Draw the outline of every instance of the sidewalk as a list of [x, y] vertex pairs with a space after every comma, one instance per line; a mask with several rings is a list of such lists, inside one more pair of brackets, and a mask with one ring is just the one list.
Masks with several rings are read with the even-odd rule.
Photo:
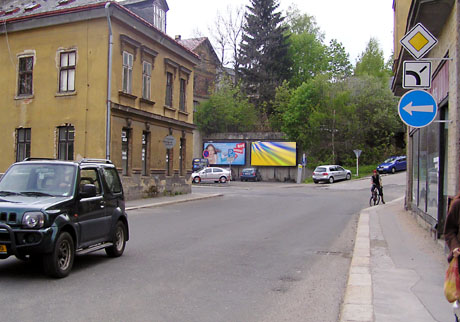
[[131, 200], [125, 202], [126, 211], [138, 209], [143, 208], [148, 208], [152, 207], [163, 206], [172, 204], [192, 201], [223, 196], [223, 194], [219, 193], [209, 194], [197, 193], [191, 192], [193, 193], [173, 196], [166, 196], [150, 198]]
[[442, 245], [434, 240], [429, 234], [418, 225], [410, 213], [404, 210], [404, 198], [400, 198], [386, 204], [364, 209], [360, 215], [347, 288], [340, 318], [340, 322], [406, 322], [410, 321], [425, 322], [431, 322], [435, 321], [444, 322], [454, 321], [451, 304], [444, 298], [443, 289], [444, 276], [447, 268], [447, 262]]

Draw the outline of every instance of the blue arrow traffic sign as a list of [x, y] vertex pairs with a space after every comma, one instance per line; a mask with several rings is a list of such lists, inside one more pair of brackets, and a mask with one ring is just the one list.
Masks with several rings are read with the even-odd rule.
[[398, 106], [398, 112], [400, 117], [403, 122], [409, 126], [419, 128], [429, 125], [436, 117], [438, 108], [435, 100], [431, 94], [423, 90], [412, 90], [403, 95], [400, 100]]

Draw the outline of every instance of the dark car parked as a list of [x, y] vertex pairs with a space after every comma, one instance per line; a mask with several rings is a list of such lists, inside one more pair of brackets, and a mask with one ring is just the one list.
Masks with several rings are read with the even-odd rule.
[[407, 167], [406, 156], [392, 156], [379, 165], [378, 165], [377, 169], [379, 173], [394, 173], [397, 171], [405, 171]]
[[70, 273], [76, 254], [83, 254], [104, 249], [109, 257], [117, 257], [123, 254], [129, 235], [128, 223], [122, 185], [115, 166], [108, 160], [85, 159], [79, 162], [51, 160], [47, 159], [27, 159], [12, 165], [0, 179], [0, 260], [13, 255], [22, 260], [41, 261], [46, 274], [56, 277], [65, 277]]
[[241, 174], [240, 177], [241, 181], [250, 181], [248, 180], [257, 181], [261, 181], [262, 179], [261, 175], [258, 169], [256, 168], [246, 168], [244, 169], [243, 169]]

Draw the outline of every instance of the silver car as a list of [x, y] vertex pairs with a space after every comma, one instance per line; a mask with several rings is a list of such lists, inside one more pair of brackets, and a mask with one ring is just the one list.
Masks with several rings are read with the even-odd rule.
[[216, 167], [206, 167], [199, 171], [195, 172], [192, 173], [192, 180], [194, 183], [207, 182], [216, 182], [225, 183], [230, 180], [231, 180], [231, 174], [230, 170], [222, 168]]
[[316, 168], [313, 173], [312, 177], [315, 184], [321, 181], [332, 183], [339, 180], [351, 180], [351, 171], [344, 168], [338, 165], [321, 165]]

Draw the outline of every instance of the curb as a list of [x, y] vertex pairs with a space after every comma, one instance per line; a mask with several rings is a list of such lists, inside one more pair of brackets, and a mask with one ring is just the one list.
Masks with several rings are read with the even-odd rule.
[[187, 202], [206, 199], [211, 198], [223, 196], [223, 194], [218, 193], [220, 194], [215, 194], [200, 196], [183, 199], [167, 201], [153, 203], [135, 206], [127, 207], [125, 209], [126, 211], [140, 209], [144, 208], [148, 208], [164, 206], [174, 204]]
[[[372, 210], [377, 208], [375, 206], [361, 210], [359, 217], [355, 242], [344, 299], [341, 310], [339, 322], [374, 322], [373, 295], [371, 267], [370, 262], [371, 258], [370, 243], [370, 232], [369, 217]], [[387, 203], [386, 205], [398, 202], [405, 197], [401, 197]]]

